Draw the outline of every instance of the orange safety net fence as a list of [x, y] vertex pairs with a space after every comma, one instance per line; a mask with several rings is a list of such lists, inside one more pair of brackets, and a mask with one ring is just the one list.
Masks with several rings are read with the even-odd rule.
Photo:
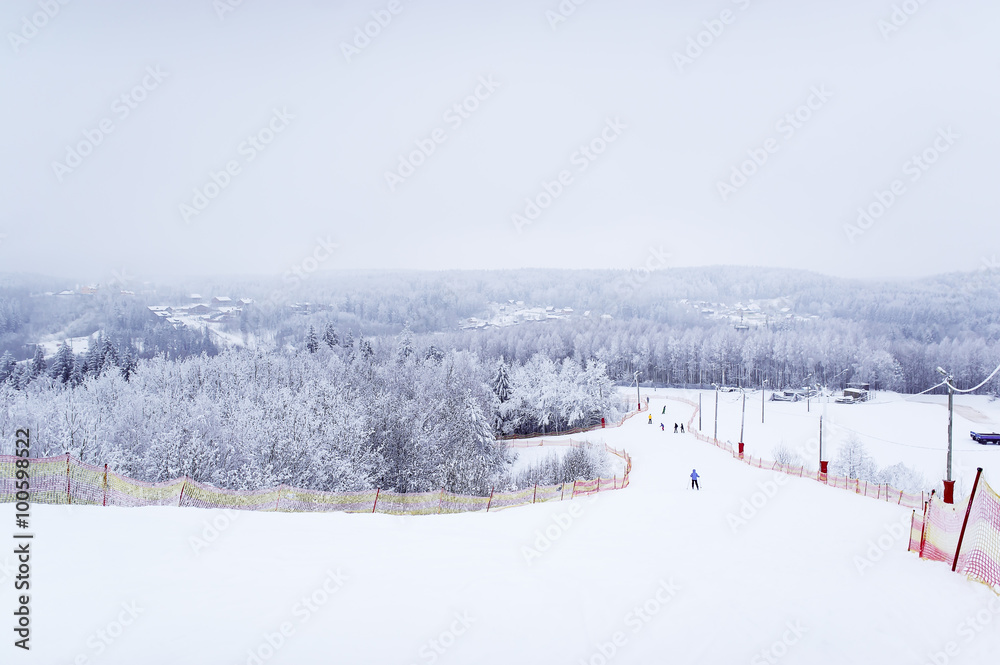
[[[0, 503], [26, 499], [33, 503], [114, 506], [173, 506], [281, 512], [362, 512], [404, 515], [492, 511], [547, 501], [572, 499], [577, 496], [628, 487], [631, 460], [627, 453], [605, 446], [606, 451], [624, 460], [624, 475], [502, 492], [492, 492], [489, 497], [461, 495], [443, 490], [419, 493], [398, 493], [377, 489], [354, 492], [329, 492], [284, 486], [259, 490], [233, 490], [216, 487], [185, 477], [154, 483], [132, 479], [118, 474], [104, 466], [88, 464], [67, 454], [50, 458], [29, 459], [28, 475], [30, 487], [26, 495], [19, 496], [16, 487], [16, 461], [23, 458], [0, 455]], [[514, 447], [595, 445], [573, 440], [548, 441], [537, 439], [505, 443]]]
[[741, 455], [736, 447], [732, 443], [719, 441], [703, 434], [692, 426], [699, 409], [697, 402], [677, 397], [667, 398], [693, 406], [695, 410], [688, 422], [688, 430], [696, 439], [710, 444], [728, 452], [735, 458], [753, 467], [781, 472], [791, 476], [807, 478], [863, 496], [914, 509], [922, 509], [925, 497], [923, 493], [908, 493], [885, 484], [876, 484], [854, 478], [849, 478], [822, 473], [818, 470], [786, 464], [750, 455]]
[[956, 504], [950, 505], [936, 498], [929, 501], [923, 511], [914, 511], [909, 549], [925, 559], [939, 561], [951, 566], [955, 571], [991, 586], [1000, 587], [1000, 497], [979, 475], [973, 493]]

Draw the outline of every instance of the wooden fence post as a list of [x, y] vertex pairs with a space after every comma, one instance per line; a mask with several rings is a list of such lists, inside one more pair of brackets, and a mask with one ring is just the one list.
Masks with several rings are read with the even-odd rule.
[[537, 494], [537, 483], [536, 481], [534, 488], [532, 504], [534, 504], [536, 500]]
[[106, 506], [107, 496], [108, 483], [107, 479], [108, 471], [108, 466], [106, 463], [104, 466], [104, 494], [102, 506]]
[[178, 503], [178, 507], [181, 507], [185, 489], [186, 488], [187, 476], [185, 476], [183, 480], [182, 487], [179, 497]]
[[67, 494], [67, 503], [72, 505], [71, 493], [70, 470], [70, 455], [67, 451], [66, 456], [67, 457], [66, 464]]
[[491, 488], [491, 492], [486, 511], [488, 513], [490, 509], [494, 492], [495, 488]]

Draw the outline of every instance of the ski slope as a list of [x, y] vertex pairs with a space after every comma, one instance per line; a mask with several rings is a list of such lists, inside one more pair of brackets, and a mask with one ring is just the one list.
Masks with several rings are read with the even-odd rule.
[[[1000, 651], [1000, 600], [992, 591], [906, 552], [910, 511], [811, 482], [750, 468], [688, 435], [660, 432], [658, 416], [665, 403], [670, 422], [691, 417], [692, 408], [663, 398], [663, 393], [650, 393], [655, 425], [634, 417], [621, 428], [593, 432], [588, 438], [628, 449], [634, 464], [627, 490], [489, 513], [415, 517], [362, 514], [270, 514], [163, 508], [33, 507], [32, 650], [27, 654], [4, 643], [4, 663], [152, 664], [509, 663], [985, 663]], [[4, 607], [12, 606], [11, 557], [0, 557]], [[13, 525], [13, 506], [0, 505], [0, 521]], [[701, 475], [702, 491], [688, 489], [692, 467]]]

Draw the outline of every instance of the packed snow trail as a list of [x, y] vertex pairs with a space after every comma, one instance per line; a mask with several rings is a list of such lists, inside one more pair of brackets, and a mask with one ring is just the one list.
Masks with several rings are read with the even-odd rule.
[[[193, 509], [34, 506], [32, 651], [15, 656], [24, 663], [166, 664], [455, 663], [769, 663], [922, 663], [954, 642], [948, 663], [985, 663], [1000, 650], [1000, 605], [992, 591], [906, 552], [910, 511], [805, 480], [782, 477], [744, 465], [718, 449], [636, 417], [620, 428], [592, 432], [587, 438], [627, 449], [634, 462], [629, 489], [497, 512], [415, 517], [362, 514], [231, 513]], [[666, 403], [669, 422], [687, 422], [692, 408], [652, 395], [651, 409], [656, 417]], [[962, 623], [978, 613], [995, 623], [967, 638]], [[689, 490], [692, 468], [701, 475], [701, 491]], [[13, 505], [4, 504], [0, 517], [12, 525]], [[742, 509], [747, 523], [733, 526]]]

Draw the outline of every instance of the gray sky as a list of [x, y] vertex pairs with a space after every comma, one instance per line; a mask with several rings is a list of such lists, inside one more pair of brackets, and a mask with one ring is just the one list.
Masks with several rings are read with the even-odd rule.
[[[907, 276], [977, 268], [1000, 255], [995, 199], [1000, 127], [996, 121], [1000, 5], [994, 1], [936, 2], [747, 0], [699, 2], [511, 0], [496, 3], [414, 0], [339, 3], [250, 0], [237, 1], [7, 0], [0, 9], [0, 86], [5, 102], [0, 109], [0, 271], [27, 271], [105, 281], [121, 269], [138, 276], [216, 273], [280, 273], [317, 257], [320, 269], [368, 268], [658, 267], [653, 250], [671, 254], [665, 265], [743, 264], [805, 268], [836, 275]], [[859, 206], [873, 214], [858, 224]], [[366, 28], [376, 36], [353, 43]]]

